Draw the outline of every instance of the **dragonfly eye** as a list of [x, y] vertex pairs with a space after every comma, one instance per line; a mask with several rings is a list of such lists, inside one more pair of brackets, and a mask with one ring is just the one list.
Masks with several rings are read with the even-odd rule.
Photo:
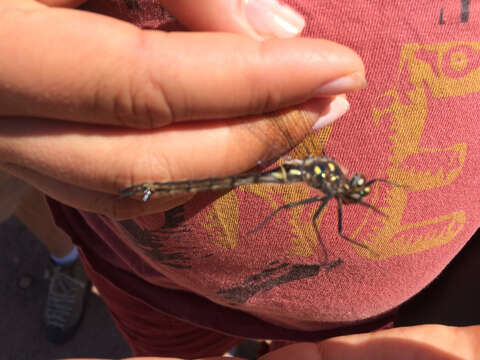
[[364, 197], [370, 194], [371, 189], [370, 186], [365, 186], [363, 187], [357, 188], [357, 194], [358, 194], [360, 198]]

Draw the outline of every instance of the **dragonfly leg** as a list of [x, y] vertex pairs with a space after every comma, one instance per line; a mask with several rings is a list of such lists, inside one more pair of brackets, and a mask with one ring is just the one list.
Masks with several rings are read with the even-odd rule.
[[372, 250], [367, 246], [366, 245], [351, 239], [344, 234], [343, 231], [343, 222], [342, 205], [341, 200], [337, 197], [337, 201], [338, 207], [337, 205], [338, 215], [338, 234], [344, 239], [353, 244], [368, 250], [369, 251], [375, 256], [379, 256], [379, 254]]
[[378, 214], [384, 217], [387, 217], [387, 215], [380, 210], [374, 206], [368, 203], [364, 202], [360, 200], [355, 203], [357, 203], [372, 210]]
[[408, 188], [407, 186], [401, 185], [390, 180], [381, 178], [377, 178], [371, 180], [366, 183], [366, 186], [369, 186], [377, 182], [381, 182], [397, 187]]
[[328, 253], [325, 245], [322, 239], [318, 228], [317, 221], [318, 218], [323, 209], [333, 196], [329, 195], [324, 197], [322, 203], [319, 208], [315, 211], [312, 222], [316, 234], [324, 255], [324, 261], [322, 266], [324, 266], [327, 272], [328, 272], [335, 267], [343, 263], [343, 259], [339, 258], [329, 264], [328, 259]]
[[321, 199], [322, 203], [319, 207], [315, 212], [313, 216], [312, 222], [314, 229], [315, 232], [323, 253], [325, 261], [324, 262], [325, 264], [328, 263], [328, 255], [326, 247], [322, 239], [318, 228], [317, 221], [318, 218], [321, 212], [331, 198], [331, 196], [326, 196]]
[[305, 199], [300, 201], [287, 204], [282, 206], [278, 208], [272, 213], [265, 218], [256, 228], [248, 232], [247, 235], [257, 232], [259, 230], [269, 221], [277, 214], [281, 211], [287, 209], [297, 206], [320, 201], [322, 201], [327, 197], [323, 197], [317, 196], [319, 197], [308, 198], [310, 199]]

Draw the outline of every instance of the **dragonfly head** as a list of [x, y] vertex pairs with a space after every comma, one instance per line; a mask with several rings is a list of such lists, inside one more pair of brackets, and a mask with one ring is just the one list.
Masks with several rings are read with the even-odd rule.
[[364, 175], [357, 173], [350, 180], [350, 181], [345, 184], [344, 189], [344, 193], [349, 200], [353, 202], [360, 201], [364, 197], [370, 194], [371, 190], [371, 183], [366, 181]]

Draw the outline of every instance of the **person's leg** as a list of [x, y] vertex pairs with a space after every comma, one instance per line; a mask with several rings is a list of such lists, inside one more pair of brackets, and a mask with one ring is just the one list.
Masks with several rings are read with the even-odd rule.
[[7, 220], [15, 211], [17, 209], [18, 205], [23, 198], [31, 189], [29, 185], [18, 179], [5, 173], [0, 171], [0, 222]]
[[[31, 188], [23, 197], [19, 203], [14, 214], [20, 221], [24, 223], [37, 238], [48, 250], [53, 260], [58, 259], [60, 260], [68, 255], [74, 250], [74, 246], [69, 236], [56, 226], [45, 199], [44, 195], [37, 190]], [[79, 256], [77, 255], [73, 260], [72, 262]]]
[[50, 282], [44, 317], [47, 338], [51, 341], [57, 343], [63, 343], [73, 336], [82, 318], [85, 306], [85, 301], [90, 291], [91, 284], [85, 273], [78, 256], [78, 251], [67, 234], [55, 224], [44, 195], [33, 187], [22, 199], [18, 205], [15, 212], [16, 217], [26, 225], [29, 229], [48, 250], [50, 254], [49, 272]]
[[0, 221], [4, 221], [13, 214], [24, 223], [35, 236], [48, 250], [50, 254], [49, 271], [50, 282], [44, 317], [47, 338], [52, 342], [61, 343], [66, 341], [74, 334], [83, 314], [85, 301], [90, 289], [90, 283], [79, 260], [78, 251], [70, 239], [60, 228], [56, 226], [43, 194], [24, 182], [10, 175], [0, 172]]

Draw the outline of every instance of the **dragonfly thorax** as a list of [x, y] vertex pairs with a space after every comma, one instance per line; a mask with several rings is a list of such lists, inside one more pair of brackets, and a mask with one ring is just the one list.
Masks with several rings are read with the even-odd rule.
[[304, 160], [304, 181], [309, 185], [320, 190], [327, 195], [331, 195], [337, 197], [345, 204], [357, 202], [366, 196], [370, 194], [371, 189], [370, 185], [362, 174], [357, 173], [349, 179], [345, 175], [340, 167], [332, 160], [325, 157], [320, 158], [312, 157]]
[[339, 166], [335, 162], [328, 158], [324, 157], [321, 158], [313, 157], [311, 158], [307, 158], [304, 163], [305, 170], [304, 172], [305, 176], [304, 181], [309, 185], [320, 190], [327, 195], [331, 194], [332, 195], [336, 194], [340, 191], [341, 192], [346, 183], [348, 187], [348, 180]]

